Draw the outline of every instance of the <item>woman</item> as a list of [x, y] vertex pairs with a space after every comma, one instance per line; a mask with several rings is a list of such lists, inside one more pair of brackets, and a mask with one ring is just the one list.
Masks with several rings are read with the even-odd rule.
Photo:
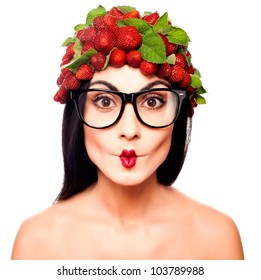
[[189, 143], [193, 108], [199, 103], [205, 103], [202, 95], [205, 91], [201, 84], [199, 72], [191, 63], [191, 56], [187, 48], [189, 39], [184, 30], [171, 26], [166, 13], [160, 17], [157, 12], [141, 16], [136, 9], [129, 7], [114, 7], [108, 12], [101, 6], [88, 13], [86, 24], [75, 26], [75, 36], [67, 39], [64, 44], [67, 48], [61, 64], [61, 74], [58, 80], [59, 89], [54, 99], [65, 104], [63, 123], [63, 151], [65, 176], [63, 187], [56, 201], [52, 206], [23, 223], [17, 235], [11, 259], [244, 259], [243, 251], [239, 233], [235, 224], [230, 217], [210, 207], [195, 201], [171, 186], [177, 177], [183, 165]]

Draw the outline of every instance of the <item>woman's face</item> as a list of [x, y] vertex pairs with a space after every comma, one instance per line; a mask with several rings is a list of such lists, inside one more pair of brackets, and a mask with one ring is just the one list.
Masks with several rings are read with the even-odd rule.
[[[151, 128], [146, 126], [139, 121], [136, 116], [132, 104], [127, 103], [121, 118], [116, 124], [108, 128], [102, 129], [94, 129], [84, 125], [85, 146], [88, 154], [93, 163], [98, 167], [98, 174], [102, 174], [115, 183], [121, 185], [136, 185], [140, 184], [153, 175], [155, 175], [156, 170], [167, 157], [171, 143], [173, 124], [164, 128]], [[90, 88], [100, 88], [108, 89], [108, 83], [122, 92], [128, 93], [137, 92], [146, 87], [157, 88], [165, 88], [167, 83], [165, 80], [153, 75], [148, 77], [143, 75], [139, 70], [126, 65], [120, 68], [107, 67], [104, 71], [96, 71], [90, 85]]]

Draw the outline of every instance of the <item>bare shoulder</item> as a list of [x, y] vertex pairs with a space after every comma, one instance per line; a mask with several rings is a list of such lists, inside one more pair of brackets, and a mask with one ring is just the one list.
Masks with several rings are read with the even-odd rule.
[[21, 225], [16, 236], [13, 247], [11, 259], [25, 259], [29, 260], [36, 259], [49, 259], [59, 251], [59, 245], [63, 237], [63, 233], [65, 228], [68, 224], [68, 216], [64, 210], [67, 208], [69, 203], [58, 203], [53, 205], [39, 213], [33, 216], [26, 219]]
[[190, 222], [193, 226], [201, 244], [203, 249], [204, 247], [206, 251], [206, 258], [211, 259], [244, 259], [244, 257], [241, 239], [237, 226], [232, 218], [228, 215], [214, 208], [196, 201], [190, 198], [182, 193], [178, 191], [176, 193], [177, 199], [181, 209], [185, 216], [189, 217]]

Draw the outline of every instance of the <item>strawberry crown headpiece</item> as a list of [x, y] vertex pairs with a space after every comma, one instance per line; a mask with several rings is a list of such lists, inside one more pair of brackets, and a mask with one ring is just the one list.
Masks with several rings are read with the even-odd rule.
[[167, 13], [160, 16], [158, 12], [141, 14], [134, 7], [126, 6], [120, 6], [114, 7], [108, 11], [101, 4], [95, 9], [91, 10], [87, 15], [85, 23], [76, 25], [74, 29], [74, 36], [66, 39], [62, 45], [67, 48], [62, 60], [61, 65], [61, 73], [57, 80], [58, 90], [53, 99], [64, 105], [69, 97], [69, 91], [81, 88], [82, 84], [92, 78], [95, 71], [100, 71], [104, 69], [109, 65], [115, 67], [121, 67], [126, 64], [132, 67], [137, 68], [145, 75], [156, 75], [167, 80], [177, 88], [187, 90], [193, 107], [206, 103], [205, 98], [201, 95], [206, 92], [202, 85], [199, 71], [192, 65], [190, 52], [188, 50], [189, 37], [185, 31], [178, 27], [172, 26]]

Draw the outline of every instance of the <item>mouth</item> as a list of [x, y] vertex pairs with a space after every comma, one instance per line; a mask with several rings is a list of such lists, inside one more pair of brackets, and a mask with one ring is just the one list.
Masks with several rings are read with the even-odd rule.
[[137, 160], [137, 156], [134, 150], [129, 150], [129, 151], [125, 149], [124, 149], [119, 157], [120, 157], [121, 162], [124, 167], [127, 168], [131, 168], [135, 166]]

